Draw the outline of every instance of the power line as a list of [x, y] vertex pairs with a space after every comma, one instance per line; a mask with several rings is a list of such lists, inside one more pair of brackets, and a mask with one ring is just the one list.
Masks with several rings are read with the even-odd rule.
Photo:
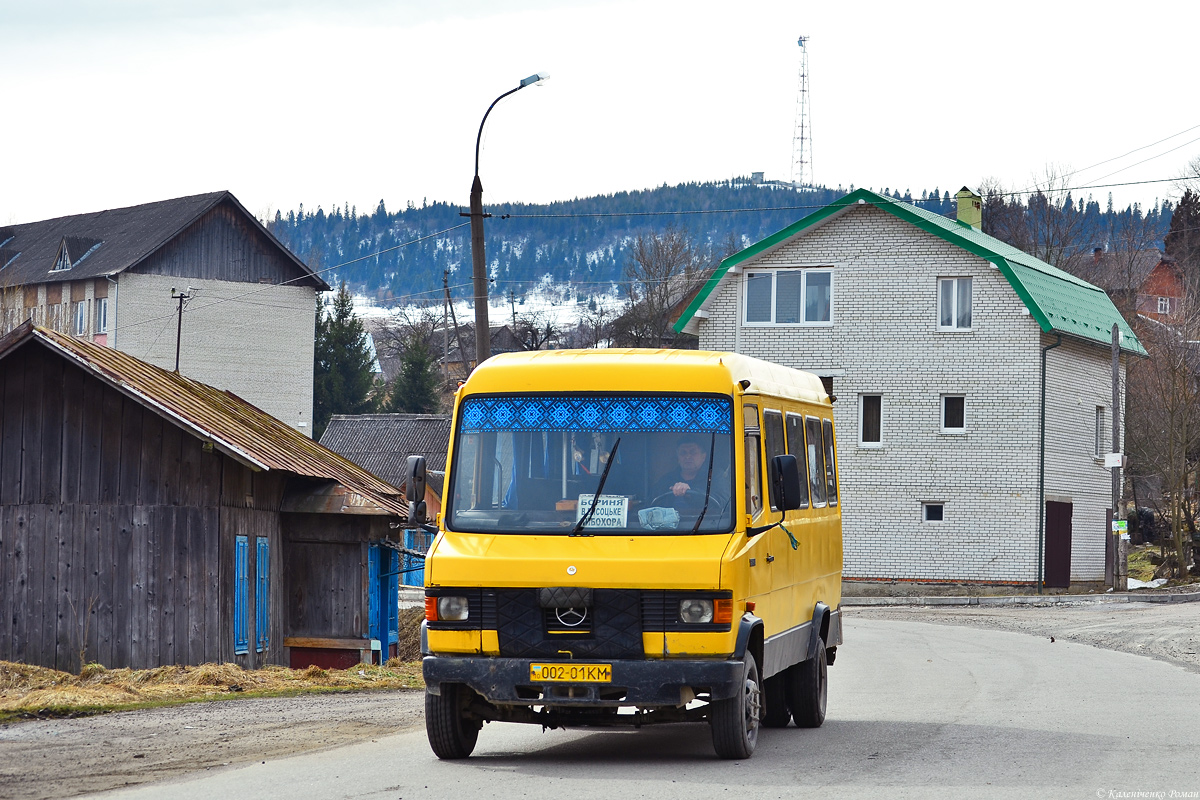
[[[312, 270], [309, 274], [290, 279], [277, 284], [268, 284], [247, 292], [225, 298], [221, 298], [206, 305], [201, 305], [189, 310], [200, 311], [227, 302], [239, 300], [261, 292], [287, 285], [355, 263], [377, 257], [382, 254], [396, 250], [433, 238], [440, 236], [469, 225], [468, 221], [418, 238], [319, 270]], [[173, 311], [171, 314], [149, 318], [125, 325], [116, 326], [113, 330], [124, 330], [175, 316]]]

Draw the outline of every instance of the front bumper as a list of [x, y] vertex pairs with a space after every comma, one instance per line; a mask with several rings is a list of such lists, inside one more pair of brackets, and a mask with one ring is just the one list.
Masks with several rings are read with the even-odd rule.
[[429, 693], [440, 694], [442, 683], [464, 683], [493, 704], [590, 707], [636, 706], [646, 708], [684, 705], [698, 694], [708, 694], [712, 700], [731, 698], [742, 690], [743, 666], [742, 661], [722, 660], [620, 660], [590, 659], [585, 663], [604, 663], [612, 666], [612, 681], [608, 683], [544, 683], [530, 681], [530, 663], [547, 663], [548, 659], [525, 659], [490, 657], [427, 656], [423, 657], [423, 675]]

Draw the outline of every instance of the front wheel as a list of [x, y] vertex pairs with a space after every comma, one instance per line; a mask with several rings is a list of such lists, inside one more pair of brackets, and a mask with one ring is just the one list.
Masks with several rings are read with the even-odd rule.
[[482, 722], [466, 717], [466, 707], [473, 693], [467, 686], [460, 684], [443, 684], [440, 695], [426, 693], [425, 714], [428, 741], [437, 758], [445, 760], [461, 759], [469, 756], [475, 747]]
[[827, 660], [824, 640], [818, 637], [815, 656], [801, 663], [795, 664], [786, 671], [787, 676], [786, 685], [788, 696], [788, 704], [796, 725], [803, 728], [816, 728], [821, 726], [826, 716], [827, 698]]
[[760, 720], [762, 689], [756, 662], [752, 654], [747, 651], [743, 665], [743, 677], [741, 691], [733, 697], [711, 702], [710, 719], [714, 748], [719, 757], [725, 759], [744, 759], [751, 756], [756, 746]]

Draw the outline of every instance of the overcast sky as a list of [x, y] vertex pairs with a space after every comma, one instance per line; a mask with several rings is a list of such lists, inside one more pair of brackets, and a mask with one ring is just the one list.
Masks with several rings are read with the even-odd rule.
[[[1193, 101], [1195, 2], [810, 2], [715, 2], [401, 1], [225, 0], [185, 3], [162, 0], [0, 0], [0, 225], [229, 188], [255, 214], [348, 203], [370, 210], [382, 198], [392, 210], [427, 199], [467, 204], [478, 124], [490, 101], [535, 71], [552, 77], [501, 102], [489, 119], [480, 163], [486, 201], [541, 202], [765, 171], [768, 178], [789, 178], [801, 34], [809, 38], [813, 173], [820, 184], [953, 191], [988, 177], [1022, 189], [1049, 164], [1077, 169], [1140, 150], [1072, 177], [1075, 186], [1177, 177], [1200, 152], [1200, 109]], [[1173, 195], [1171, 183], [1091, 190], [1103, 204], [1112, 190], [1119, 204]]]

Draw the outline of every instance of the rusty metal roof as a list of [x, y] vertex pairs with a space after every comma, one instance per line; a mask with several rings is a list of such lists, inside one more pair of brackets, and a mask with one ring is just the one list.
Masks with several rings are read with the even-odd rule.
[[215, 448], [255, 470], [277, 470], [313, 478], [333, 480], [377, 504], [389, 513], [406, 516], [407, 506], [399, 490], [232, 393], [218, 389], [142, 361], [131, 355], [25, 322], [0, 340], [0, 357], [33, 340], [56, 351], [199, 438], [212, 442]]

